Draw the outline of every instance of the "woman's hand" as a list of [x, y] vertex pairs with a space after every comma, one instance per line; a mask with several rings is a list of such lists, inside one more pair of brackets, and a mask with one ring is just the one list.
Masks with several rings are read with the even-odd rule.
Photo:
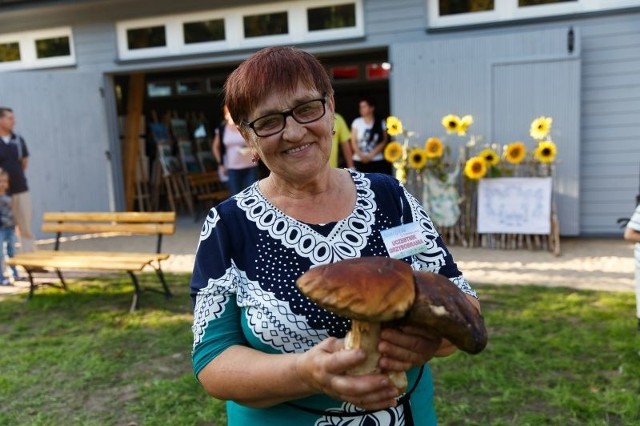
[[378, 348], [381, 354], [379, 365], [383, 371], [405, 371], [413, 367], [421, 366], [429, 361], [435, 356], [446, 356], [456, 351], [456, 347], [446, 340], [439, 337], [427, 329], [413, 326], [403, 326], [396, 328], [383, 328], [381, 332], [381, 339]]
[[296, 364], [296, 371], [301, 380], [309, 387], [318, 392], [323, 393], [335, 399], [349, 402], [361, 408], [369, 410], [378, 410], [397, 405], [395, 398], [398, 396], [398, 391], [390, 382], [387, 374], [373, 374], [357, 376], [346, 374], [347, 371], [363, 363], [367, 357], [363, 350], [344, 350], [344, 341], [333, 338], [328, 338], [310, 350], [301, 355]]

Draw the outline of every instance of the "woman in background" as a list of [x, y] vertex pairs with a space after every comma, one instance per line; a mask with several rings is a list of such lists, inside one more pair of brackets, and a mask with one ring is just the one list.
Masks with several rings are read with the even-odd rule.
[[352, 123], [351, 130], [351, 141], [354, 154], [353, 159], [356, 170], [363, 172], [392, 174], [392, 169], [391, 164], [384, 159], [383, 152], [385, 146], [388, 140], [383, 120], [375, 115], [375, 103], [373, 99], [369, 98], [362, 98], [359, 103], [359, 107], [360, 117], [356, 118]]
[[219, 166], [218, 171], [222, 180], [226, 177], [229, 191], [231, 196], [235, 195], [258, 180], [259, 172], [258, 165], [244, 139], [238, 130], [232, 118], [226, 105], [223, 110], [225, 120], [223, 125], [215, 131], [212, 150], [215, 158]]

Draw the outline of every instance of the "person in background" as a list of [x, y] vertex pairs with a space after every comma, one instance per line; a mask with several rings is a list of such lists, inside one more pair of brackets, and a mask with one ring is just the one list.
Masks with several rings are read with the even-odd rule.
[[259, 179], [259, 170], [257, 162], [233, 120], [226, 105], [223, 107], [224, 119], [224, 124], [219, 128], [215, 130], [212, 148], [214, 156], [219, 166], [218, 170], [219, 174], [226, 177], [230, 195], [235, 195]]
[[344, 350], [344, 338], [351, 320], [335, 315], [312, 302], [299, 291], [294, 282], [313, 266], [368, 256], [389, 256], [382, 230], [411, 229], [424, 243], [401, 260], [418, 269], [441, 274], [464, 293], [471, 309], [481, 310], [475, 291], [469, 286], [420, 203], [392, 176], [376, 173], [368, 174], [329, 165], [335, 109], [332, 83], [323, 65], [313, 55], [296, 48], [279, 46], [259, 50], [231, 73], [225, 84], [225, 103], [251, 149], [269, 169], [269, 175], [211, 209], [201, 230], [190, 287], [194, 310], [192, 360], [195, 375], [206, 391], [216, 399], [227, 401], [228, 425], [293, 426], [367, 424], [391, 426], [430, 426], [436, 424], [431, 374], [427, 362], [435, 356], [448, 356], [457, 349], [445, 339], [435, 337], [432, 330], [413, 327], [384, 328], [378, 349], [383, 355], [378, 364], [382, 371], [407, 371], [410, 390], [402, 400], [386, 374], [349, 375], [347, 371], [367, 360], [363, 350]]
[[635, 280], [636, 302], [636, 312], [638, 325], [638, 329], [640, 332], [640, 204], [638, 204], [632, 216], [625, 227], [624, 238], [627, 240], [635, 243], [634, 251], [635, 265]]
[[12, 109], [5, 107], [0, 107], [0, 168], [6, 171], [9, 176], [9, 192], [12, 198], [14, 216], [19, 233], [22, 252], [29, 252], [35, 250], [36, 246], [34, 236], [32, 232], [32, 203], [25, 173], [27, 167], [29, 152], [24, 139], [13, 131], [15, 126], [15, 117]]
[[379, 173], [392, 174], [392, 167], [390, 163], [384, 159], [383, 152], [385, 146], [388, 140], [384, 123], [382, 119], [376, 116], [375, 111], [375, 103], [373, 99], [365, 97], [359, 101], [359, 108], [360, 116], [353, 121], [351, 127], [351, 143], [354, 154], [353, 159], [356, 170], [369, 173]]
[[[6, 253], [7, 257], [12, 258], [15, 254], [15, 242], [16, 238], [11, 196], [7, 193], [9, 186], [9, 176], [5, 171], [0, 169], [0, 270], [2, 274], [0, 285], [10, 285], [11, 281], [6, 277], [5, 272], [4, 254]], [[15, 266], [10, 266], [13, 280], [19, 279], [18, 273]]]
[[338, 167], [343, 164], [339, 164], [339, 148], [341, 151], [343, 161], [344, 159], [344, 164], [347, 168], [354, 169], [351, 146], [351, 134], [349, 128], [341, 114], [335, 113], [334, 125], [333, 130], [332, 147], [330, 159], [330, 165], [333, 167]]

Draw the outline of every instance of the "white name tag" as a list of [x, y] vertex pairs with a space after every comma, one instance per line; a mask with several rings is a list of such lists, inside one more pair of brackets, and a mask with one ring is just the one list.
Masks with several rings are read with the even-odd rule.
[[422, 252], [426, 247], [426, 242], [417, 222], [413, 222], [407, 224], [381, 231], [381, 235], [390, 257], [399, 259], [413, 255]]

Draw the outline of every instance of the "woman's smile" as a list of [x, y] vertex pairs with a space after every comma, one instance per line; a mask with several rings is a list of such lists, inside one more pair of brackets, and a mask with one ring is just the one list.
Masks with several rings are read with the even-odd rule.
[[311, 146], [310, 142], [306, 144], [302, 145], [289, 149], [284, 152], [286, 154], [295, 154], [305, 150]]

